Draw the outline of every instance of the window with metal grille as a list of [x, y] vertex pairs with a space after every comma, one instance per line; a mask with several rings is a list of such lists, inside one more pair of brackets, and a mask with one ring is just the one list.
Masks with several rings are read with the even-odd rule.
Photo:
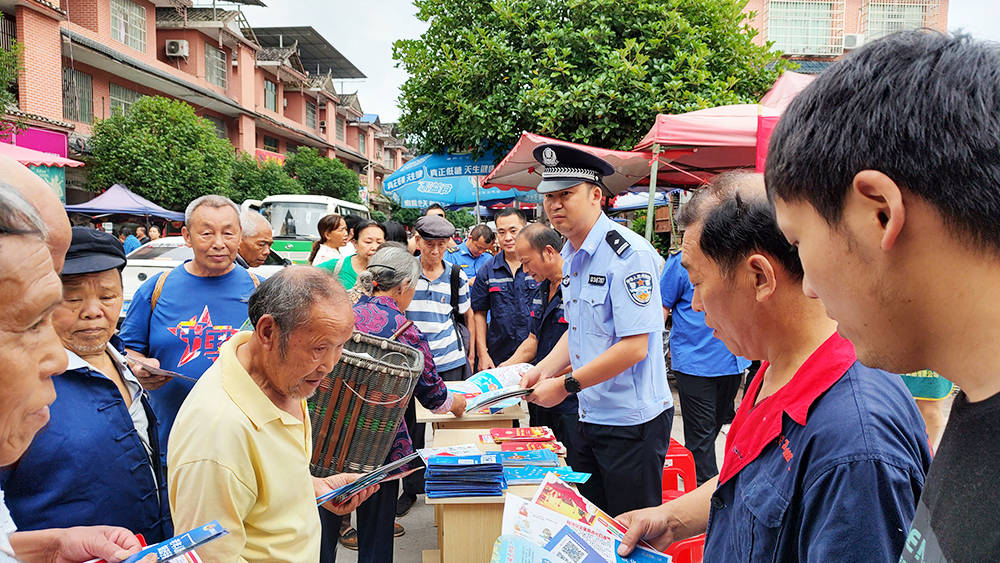
[[265, 103], [265, 107], [273, 111], [277, 111], [277, 84], [269, 80], [264, 80]]
[[843, 53], [842, 33], [843, 19], [843, 3], [839, 1], [818, 2], [814, 0], [771, 0], [768, 6], [768, 40], [774, 42], [774, 48], [790, 55], [839, 55]]
[[0, 48], [7, 50], [11, 50], [16, 42], [16, 23], [13, 15], [2, 13], [0, 16]]
[[317, 129], [317, 119], [318, 111], [317, 106], [315, 103], [307, 101], [306, 104], [306, 124], [309, 128], [313, 129]]
[[279, 148], [279, 140], [276, 138], [268, 136], [263, 136], [262, 141], [265, 149], [274, 152], [278, 152]]
[[205, 115], [202, 117], [212, 123], [216, 131], [216, 135], [220, 138], [224, 139], [228, 139], [228, 126], [224, 120], [210, 115]]
[[225, 52], [211, 45], [206, 43], [205, 57], [206, 69], [206, 81], [212, 84], [225, 88], [227, 87], [227, 56]]
[[126, 113], [138, 99], [142, 97], [141, 93], [119, 85], [111, 83], [109, 95], [110, 107], [112, 113], [118, 112], [122, 113]]
[[925, 18], [928, 7], [926, 2], [919, 0], [909, 2], [904, 0], [891, 2], [883, 1], [872, 1], [868, 4], [866, 27], [866, 39], [874, 40], [898, 31], [917, 29], [925, 26]]
[[359, 152], [363, 154], [367, 155], [366, 150], [366, 139], [364, 131], [359, 131]]
[[336, 116], [336, 138], [341, 141], [345, 141], [345, 134], [346, 126], [344, 117]]
[[111, 20], [111, 35], [113, 39], [137, 50], [145, 52], [146, 48], [146, 8], [130, 0], [111, 0], [110, 4]]
[[63, 118], [67, 120], [88, 123], [93, 123], [93, 81], [91, 75], [65, 67], [62, 70]]

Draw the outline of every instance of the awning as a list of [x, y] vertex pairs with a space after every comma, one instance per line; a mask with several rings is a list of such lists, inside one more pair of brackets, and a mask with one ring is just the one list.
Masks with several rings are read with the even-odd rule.
[[103, 193], [92, 200], [83, 204], [65, 206], [66, 211], [92, 215], [114, 213], [143, 216], [154, 216], [176, 221], [184, 221], [184, 213], [170, 211], [132, 192], [120, 184], [115, 184]]
[[82, 162], [62, 157], [58, 155], [39, 151], [6, 143], [0, 143], [0, 154], [16, 160], [24, 165], [37, 166], [72, 167], [79, 167], [85, 164]]
[[[544, 167], [537, 162], [533, 155], [534, 149], [543, 144], [551, 143], [573, 147], [602, 158], [614, 167], [616, 173], [604, 178], [604, 183], [613, 194], [618, 194], [649, 176], [650, 164], [650, 157], [648, 153], [612, 150], [572, 143], [523, 131], [519, 140], [511, 150], [484, 180], [483, 186], [487, 188], [534, 190], [541, 181], [541, 173]], [[661, 158], [667, 158], [674, 155], [661, 152]]]

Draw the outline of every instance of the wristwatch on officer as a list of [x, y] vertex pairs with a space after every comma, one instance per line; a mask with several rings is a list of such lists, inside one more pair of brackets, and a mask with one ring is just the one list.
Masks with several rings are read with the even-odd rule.
[[564, 375], [564, 388], [568, 393], [575, 394], [581, 391], [581, 385], [579, 381], [574, 377], [572, 373]]

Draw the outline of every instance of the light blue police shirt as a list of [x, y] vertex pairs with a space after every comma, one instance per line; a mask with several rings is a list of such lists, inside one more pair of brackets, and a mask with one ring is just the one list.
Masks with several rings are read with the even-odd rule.
[[567, 332], [571, 364], [574, 370], [584, 366], [626, 336], [647, 334], [649, 342], [646, 358], [613, 378], [582, 390], [578, 395], [581, 422], [615, 426], [631, 426], [650, 421], [674, 404], [668, 387], [662, 341], [664, 323], [659, 286], [659, 271], [662, 260], [650, 243], [636, 233], [617, 225], [602, 213], [578, 250], [568, 241], [561, 251], [564, 262], [562, 287], [565, 315], [569, 325]]
[[451, 263], [459, 266], [469, 279], [476, 277], [477, 273], [481, 267], [492, 260], [494, 256], [488, 252], [484, 252], [477, 257], [473, 257], [467, 245], [467, 241], [454, 247], [447, 249], [443, 256], [444, 260]]

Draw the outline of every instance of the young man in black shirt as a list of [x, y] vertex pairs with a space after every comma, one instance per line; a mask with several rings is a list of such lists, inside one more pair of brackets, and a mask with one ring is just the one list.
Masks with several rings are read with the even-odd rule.
[[821, 299], [841, 334], [854, 341], [859, 359], [868, 366], [904, 373], [926, 368], [935, 370], [961, 387], [900, 557], [903, 562], [1000, 561], [1000, 321], [1000, 98], [1000, 44], [926, 31], [897, 33], [864, 46], [834, 65], [794, 99], [773, 133], [766, 165], [767, 188], [783, 233], [797, 248], [805, 271], [804, 292]]

